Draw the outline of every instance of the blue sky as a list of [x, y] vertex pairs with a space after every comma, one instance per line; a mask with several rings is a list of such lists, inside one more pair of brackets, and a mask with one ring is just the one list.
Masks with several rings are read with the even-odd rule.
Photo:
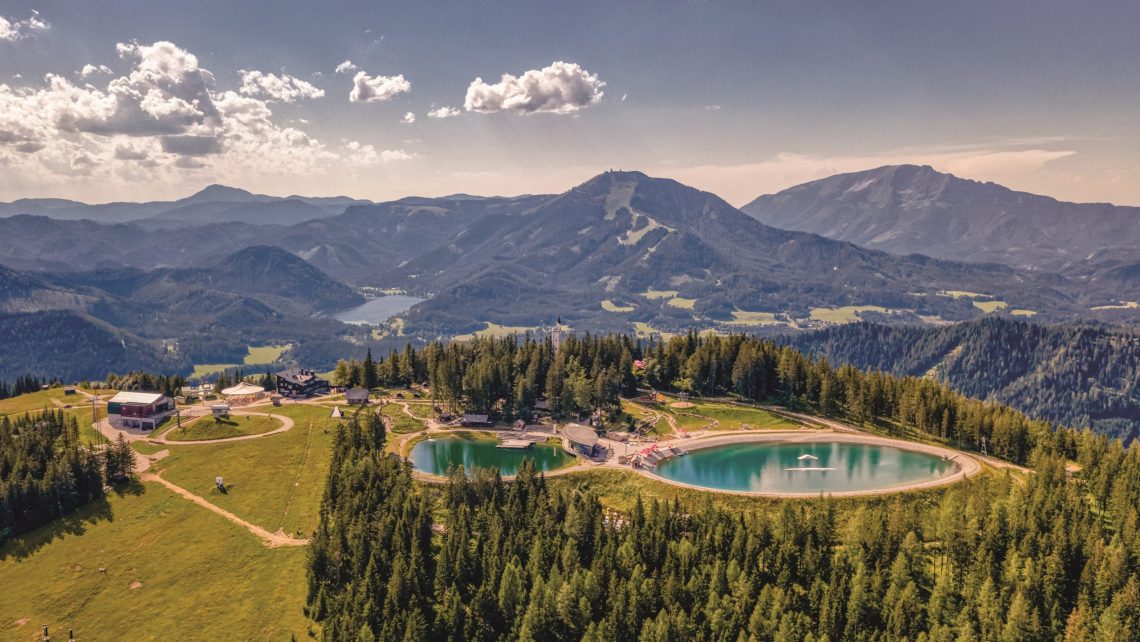
[[90, 201], [179, 197], [215, 181], [268, 193], [343, 194], [378, 199], [454, 193], [511, 194], [561, 191], [607, 168], [638, 169], [716, 192], [734, 203], [832, 173], [903, 162], [927, 163], [945, 171], [1071, 200], [1140, 204], [1140, 52], [1140, 2], [1103, 2], [774, 2], [268, 2], [0, 2], [0, 200], [54, 195]]

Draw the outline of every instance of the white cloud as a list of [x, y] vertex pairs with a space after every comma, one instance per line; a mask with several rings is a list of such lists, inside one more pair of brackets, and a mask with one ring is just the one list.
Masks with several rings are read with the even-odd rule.
[[442, 119], [457, 117], [463, 113], [460, 109], [448, 106], [443, 106], [433, 110], [430, 110], [427, 114], [429, 118]]
[[405, 113], [401, 119], [401, 123], [406, 124], [412, 124], [416, 121], [416, 117], [414, 113], [409, 111]]
[[715, 104], [705, 105], [705, 110], [708, 111], [719, 111], [721, 110], [721, 106]]
[[325, 92], [308, 82], [286, 74], [277, 75], [254, 70], [248, 71], [243, 69], [239, 71], [242, 82], [239, 92], [245, 95], [270, 98], [282, 102], [291, 103], [303, 98], [313, 99], [323, 97]]
[[352, 61], [347, 59], [336, 66], [335, 73], [339, 74], [346, 73], [357, 70], [359, 68]]
[[581, 68], [578, 64], [558, 61], [540, 70], [529, 70], [519, 77], [504, 73], [498, 83], [489, 84], [477, 77], [468, 88], [464, 105], [466, 110], [485, 113], [504, 111], [513, 111], [526, 114], [543, 112], [561, 114], [568, 114], [600, 102], [604, 95], [602, 88], [606, 85], [597, 76]]
[[[110, 79], [105, 86], [77, 85], [62, 76], [48, 73], [41, 84], [15, 87], [0, 83], [0, 165], [5, 166], [0, 185], [33, 186], [83, 185], [75, 182], [65, 183], [62, 178], [84, 177], [102, 188], [123, 183], [152, 185], [176, 181], [185, 170], [208, 172], [217, 180], [304, 175], [332, 171], [331, 163], [352, 161], [331, 151], [303, 130], [275, 123], [270, 103], [259, 95], [284, 100], [321, 91], [288, 76], [243, 73], [242, 90], [259, 96], [244, 95], [241, 91], [215, 91], [213, 74], [199, 66], [196, 56], [166, 41], [152, 44], [119, 43], [117, 53], [132, 64], [128, 74]], [[106, 73], [106, 66], [91, 64], [80, 73]]]
[[107, 65], [100, 65], [96, 66], [91, 64], [87, 64], [80, 70], [80, 76], [85, 79], [93, 75], [100, 74], [111, 75], [113, 72]]
[[382, 76], [373, 77], [363, 71], [359, 71], [353, 78], [353, 88], [349, 95], [350, 102], [382, 102], [387, 101], [399, 94], [410, 91], [412, 85], [401, 75], [388, 77]]
[[417, 158], [416, 154], [400, 149], [377, 151], [373, 145], [360, 143], [356, 141], [350, 141], [344, 146], [348, 150], [347, 159], [354, 165], [373, 165], [379, 163], [387, 163], [395, 161], [409, 160]]
[[26, 38], [36, 32], [50, 29], [50, 24], [39, 18], [38, 12], [32, 10], [32, 15], [27, 19], [17, 21], [0, 16], [0, 41], [14, 41]]

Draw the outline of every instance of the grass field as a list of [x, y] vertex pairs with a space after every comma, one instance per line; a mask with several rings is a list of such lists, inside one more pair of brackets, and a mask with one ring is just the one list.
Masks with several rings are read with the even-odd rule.
[[160, 444], [152, 444], [141, 440], [131, 441], [131, 445], [138, 453], [145, 455], [153, 455], [169, 448], [166, 445]]
[[1134, 301], [1128, 301], [1126, 302], [1122, 302], [1115, 304], [1095, 306], [1089, 309], [1097, 311], [1102, 310], [1114, 310], [1135, 309], [1140, 308], [1140, 304]]
[[715, 430], [742, 430], [746, 425], [749, 430], [761, 429], [776, 430], [790, 430], [799, 428], [799, 424], [762, 409], [719, 403], [696, 401], [691, 412], [720, 421]]
[[1035, 316], [1039, 313], [1035, 310], [1023, 309], [1010, 309], [1010, 314], [1014, 316], [1031, 317]]
[[432, 419], [434, 416], [434, 410], [432, 404], [428, 403], [409, 403], [409, 411], [416, 416], [424, 420]]
[[635, 335], [640, 338], [648, 338], [654, 335], [658, 335], [662, 337], [667, 337], [672, 336], [672, 333], [665, 332], [657, 329], [645, 322], [633, 322]]
[[64, 519], [7, 543], [0, 553], [0, 640], [40, 640], [40, 626], [48, 623], [54, 639], [66, 639], [67, 627], [73, 627], [78, 638], [85, 640], [288, 640], [292, 633], [298, 640], [307, 638], [303, 609], [306, 549], [297, 547], [268, 549], [249, 532], [155, 484], [143, 484], [138, 494], [111, 495]]
[[247, 352], [242, 363], [196, 364], [191, 374], [191, 378], [199, 378], [222, 372], [228, 369], [254, 365], [268, 365], [277, 361], [283, 353], [292, 346], [286, 345], [247, 347]]
[[226, 419], [216, 420], [213, 416], [204, 417], [188, 422], [184, 422], [182, 426], [169, 429], [165, 434], [165, 438], [174, 441], [189, 441], [215, 439], [261, 434], [280, 428], [282, 424], [274, 418], [259, 416], [244, 416], [236, 415]]
[[21, 414], [31, 411], [37, 411], [45, 409], [56, 409], [55, 401], [80, 407], [86, 406], [89, 413], [89, 403], [86, 398], [80, 395], [65, 395], [62, 387], [28, 393], [6, 399], [0, 400], [0, 415]]
[[[473, 333], [453, 336], [453, 339], [457, 341], [465, 341], [480, 337], [505, 337], [514, 334], [522, 335], [528, 332], [536, 331], [539, 328], [528, 326], [505, 326], [489, 322], [485, 322], [486, 327]], [[565, 330], [569, 328], [564, 326]]]
[[389, 403], [382, 408], [382, 414], [391, 419], [391, 429], [393, 433], [402, 434], [423, 430], [427, 427], [422, 421], [418, 421], [408, 416], [403, 410], [401, 406], [395, 403]]
[[732, 312], [733, 319], [726, 323], [730, 325], [747, 326], [756, 326], [777, 325], [782, 323], [773, 313], [738, 310]]
[[623, 313], [632, 312], [636, 309], [636, 306], [631, 305], [623, 306], [617, 305], [611, 300], [602, 300], [601, 305], [602, 309], [609, 312]]
[[1005, 309], [1007, 306], [1006, 302], [999, 300], [992, 300], [988, 301], [974, 300], [972, 305], [986, 313], [991, 313], [995, 311]]
[[674, 297], [668, 300], [667, 304], [672, 307], [689, 310], [693, 309], [697, 299]]
[[248, 353], [242, 362], [246, 365], [262, 365], [271, 364], [277, 361], [285, 351], [292, 346], [286, 345], [248, 347]]
[[676, 297], [680, 291], [672, 290], [659, 290], [649, 289], [641, 295], [651, 300], [656, 299], [668, 299]]
[[955, 298], [967, 298], [972, 299], [987, 298], [991, 295], [969, 291], [953, 290], [944, 290], [937, 293], [940, 296]]
[[228, 369], [239, 367], [241, 364], [232, 363], [228, 364], [195, 364], [190, 378], [201, 378], [222, 372]]
[[885, 308], [878, 306], [868, 305], [870, 306], [846, 306], [835, 308], [811, 308], [810, 317], [813, 320], [831, 323], [851, 323], [859, 321], [859, 314], [863, 312], [875, 312], [884, 313], [889, 311]]
[[[274, 409], [274, 413], [292, 417], [296, 425], [289, 431], [264, 438], [222, 444], [170, 446], [170, 455], [158, 462], [156, 467], [166, 479], [272, 532], [280, 528], [290, 534], [300, 531], [304, 537], [316, 527], [319, 504], [328, 470], [331, 445], [338, 420], [331, 419], [327, 408], [297, 404]], [[223, 495], [214, 487], [215, 476], [224, 476], [229, 492]]]
[[[51, 388], [51, 389], [28, 393], [11, 398], [0, 400], [0, 416], [24, 414], [30, 412], [39, 412], [45, 409], [62, 410], [68, 415], [76, 418], [79, 425], [80, 438], [87, 444], [95, 443], [97, 435], [92, 426], [92, 415], [90, 402], [86, 397], [79, 395], [65, 395], [62, 388]], [[101, 419], [107, 416], [106, 405], [96, 407], [96, 418]], [[63, 406], [55, 406], [55, 401], [59, 402]], [[105, 391], [104, 396], [110, 397]], [[70, 408], [63, 408], [69, 404]]]

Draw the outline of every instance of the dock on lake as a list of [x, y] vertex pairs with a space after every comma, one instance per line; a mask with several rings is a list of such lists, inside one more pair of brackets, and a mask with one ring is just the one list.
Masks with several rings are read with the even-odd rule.
[[501, 441], [500, 441], [497, 447], [501, 449], [516, 450], [524, 450], [530, 448], [534, 442], [527, 439], [506, 439]]

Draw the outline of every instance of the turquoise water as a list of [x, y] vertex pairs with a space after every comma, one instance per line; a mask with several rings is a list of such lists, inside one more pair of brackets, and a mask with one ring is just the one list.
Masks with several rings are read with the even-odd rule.
[[512, 476], [516, 474], [524, 459], [532, 459], [538, 471], [549, 471], [571, 463], [574, 458], [564, 453], [559, 443], [538, 443], [523, 451], [499, 449], [495, 438], [474, 438], [455, 436], [420, 441], [412, 448], [411, 457], [414, 469], [436, 475], [446, 475], [451, 465], [462, 465], [468, 473], [475, 467], [498, 468], [502, 476]]
[[712, 489], [775, 493], [830, 493], [887, 489], [898, 486], [940, 479], [954, 474], [959, 468], [957, 464], [938, 456], [886, 446], [841, 442], [779, 443], [742, 443], [711, 447], [663, 461], [656, 468], [655, 473], [667, 479]]
[[425, 300], [421, 298], [404, 295], [389, 295], [379, 297], [368, 301], [362, 305], [334, 314], [334, 318], [346, 323], [357, 324], [379, 324]]

